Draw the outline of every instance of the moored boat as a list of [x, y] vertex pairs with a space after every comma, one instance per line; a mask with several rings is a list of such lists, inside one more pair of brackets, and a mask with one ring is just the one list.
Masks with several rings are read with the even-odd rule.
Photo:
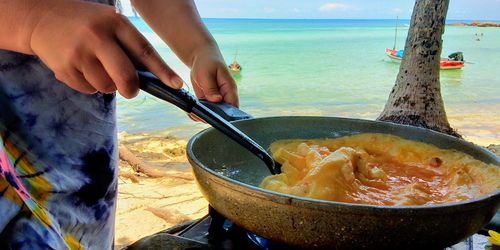
[[[440, 69], [444, 70], [451, 69], [461, 69], [465, 64], [462, 52], [456, 52], [449, 55], [448, 58], [441, 58], [440, 63]], [[403, 50], [396, 50], [388, 48], [385, 49], [386, 53], [389, 58], [394, 62], [396, 62], [400, 63], [402, 60], [403, 54]]]
[[231, 73], [239, 73], [242, 69], [242, 68], [235, 60], [232, 64], [228, 65], [228, 68]]
[[235, 53], [233, 60], [233, 61], [229, 66], [228, 64], [228, 69], [230, 72], [231, 73], [236, 74], [240, 73], [242, 69], [241, 65], [237, 62], [236, 58], [238, 53], [238, 49]]

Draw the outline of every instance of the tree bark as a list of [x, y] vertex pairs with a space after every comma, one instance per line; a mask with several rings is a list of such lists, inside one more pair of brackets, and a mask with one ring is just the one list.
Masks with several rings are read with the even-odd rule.
[[447, 118], [440, 90], [440, 59], [442, 44], [442, 35], [444, 31], [446, 15], [449, 3], [449, 0], [416, 0], [412, 16], [401, 65], [395, 84], [383, 111], [376, 120], [386, 121], [426, 128], [456, 136], [461, 137], [458, 133], [451, 128]]

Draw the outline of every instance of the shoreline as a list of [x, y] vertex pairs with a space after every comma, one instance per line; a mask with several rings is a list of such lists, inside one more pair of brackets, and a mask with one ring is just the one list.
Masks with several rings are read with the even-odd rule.
[[[500, 143], [500, 118], [500, 103], [490, 102], [480, 103], [476, 102], [459, 104], [456, 103], [445, 105], [448, 120], [452, 127], [465, 137], [464, 139], [482, 146], [486, 146]], [[365, 104], [355, 105], [336, 105], [329, 109], [320, 108], [311, 106], [303, 107], [299, 109], [294, 108], [244, 108], [244, 111], [254, 115], [259, 118], [278, 116], [320, 116], [350, 118], [370, 120], [376, 120], [383, 107], [379, 105]], [[186, 140], [186, 141], [200, 131], [210, 127], [202, 123], [190, 121], [186, 115], [186, 121], [178, 125], [165, 128], [140, 130], [133, 128], [131, 134], [138, 134], [145, 133], [153, 135], [163, 135], [168, 134]]]
[[455, 22], [447, 24], [449, 26], [464, 27], [464, 26], [483, 27], [500, 27], [500, 23], [496, 22], [486, 21], [473, 21], [469, 23], [463, 22]]

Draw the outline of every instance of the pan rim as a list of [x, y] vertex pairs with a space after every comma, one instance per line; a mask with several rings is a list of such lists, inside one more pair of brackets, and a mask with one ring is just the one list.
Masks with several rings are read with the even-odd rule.
[[[193, 168], [197, 168], [208, 173], [212, 177], [226, 182], [237, 187], [241, 186], [259, 194], [264, 196], [269, 199], [277, 199], [290, 200], [286, 203], [312, 203], [327, 207], [338, 207], [361, 210], [380, 210], [398, 212], [407, 212], [411, 210], [427, 211], [439, 209], [452, 209], [458, 207], [463, 210], [465, 206], [474, 207], [481, 203], [493, 198], [500, 198], [500, 187], [495, 191], [482, 196], [467, 200], [458, 202], [447, 203], [426, 205], [416, 205], [406, 206], [398, 205], [394, 206], [384, 205], [360, 204], [325, 200], [314, 199], [276, 192], [245, 183], [220, 174], [213, 170], [204, 166], [204, 165], [195, 155], [193, 151], [193, 144], [205, 134], [216, 129], [209, 127], [195, 134], [188, 142], [186, 149], [186, 153]], [[432, 134], [450, 139], [457, 139], [449, 135], [427, 129], [406, 125], [388, 122], [354, 118], [335, 117], [325, 116], [273, 116], [271, 117], [264, 117], [247, 119], [231, 122], [235, 124], [249, 122], [257, 120], [290, 119], [302, 119], [306, 118], [333, 119], [362, 122], [376, 124], [384, 124], [391, 127], [404, 127]], [[500, 158], [488, 150], [465, 140], [461, 143], [480, 151], [496, 160], [494, 164], [500, 167]], [[229, 187], [234, 190], [240, 192], [242, 191]]]

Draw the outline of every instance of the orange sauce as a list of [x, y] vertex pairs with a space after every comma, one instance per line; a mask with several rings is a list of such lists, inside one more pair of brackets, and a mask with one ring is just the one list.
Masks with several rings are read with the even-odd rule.
[[487, 194], [500, 188], [500, 167], [482, 162], [458, 151], [440, 149], [428, 144], [406, 140], [395, 136], [384, 134], [360, 134], [336, 139], [314, 140], [288, 140], [275, 142], [270, 146], [274, 159], [282, 164], [282, 174], [266, 177], [261, 184], [261, 187], [275, 191], [304, 197], [352, 203], [382, 205], [419, 205], [458, 202]]

